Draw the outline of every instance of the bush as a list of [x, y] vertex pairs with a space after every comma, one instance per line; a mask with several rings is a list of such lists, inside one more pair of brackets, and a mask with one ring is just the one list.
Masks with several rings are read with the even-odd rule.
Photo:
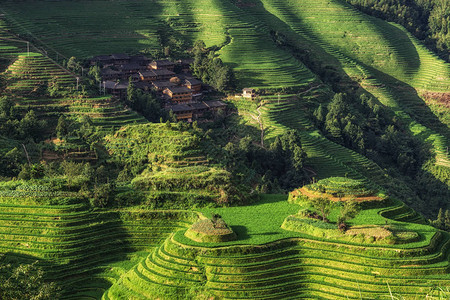
[[145, 195], [141, 192], [132, 190], [120, 193], [115, 196], [115, 204], [119, 207], [123, 207], [135, 205], [144, 203], [145, 199]]
[[106, 184], [99, 185], [94, 186], [93, 195], [93, 197], [90, 202], [93, 207], [99, 208], [103, 208], [107, 206], [111, 203], [114, 198], [114, 191], [115, 185], [112, 183], [108, 183]]

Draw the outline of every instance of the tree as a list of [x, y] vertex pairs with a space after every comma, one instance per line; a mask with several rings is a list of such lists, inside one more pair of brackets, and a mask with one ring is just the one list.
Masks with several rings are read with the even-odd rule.
[[19, 135], [23, 138], [31, 137], [32, 138], [36, 139], [43, 136], [41, 134], [44, 129], [46, 125], [46, 124], [45, 120], [38, 120], [34, 111], [30, 109], [26, 114], [20, 121], [18, 131]]
[[136, 101], [137, 95], [137, 91], [134, 84], [132, 80], [132, 78], [130, 75], [129, 80], [129, 81], [127, 89], [127, 100], [132, 104], [134, 104]]
[[21, 264], [15, 268], [10, 264], [4, 263], [4, 257], [0, 257], [0, 298], [3, 300], [19, 300], [24, 299], [37, 300], [58, 299], [60, 295], [60, 289], [52, 282], [46, 282], [44, 279], [44, 272], [41, 267], [37, 266], [37, 261], [31, 264]]
[[64, 116], [65, 115], [61, 115], [58, 120], [56, 131], [57, 137], [60, 139], [67, 136], [69, 132], [69, 125]]
[[229, 90], [233, 89], [235, 86], [235, 79], [234, 74], [229, 67], [224, 65], [221, 59], [216, 57], [215, 53], [212, 49], [207, 49], [203, 41], [197, 41], [194, 45], [192, 52], [194, 55], [194, 61], [192, 65], [192, 70], [195, 75], [204, 82], [211, 85], [216, 89], [223, 92]]
[[47, 92], [50, 97], [56, 97], [60, 95], [61, 93], [61, 86], [59, 82], [57, 77], [53, 76], [48, 82], [47, 87]]
[[88, 74], [90, 76], [97, 82], [100, 82], [102, 78], [101, 75], [100, 68], [96, 65], [91, 67], [90, 68]]
[[434, 225], [435, 226], [440, 229], [444, 229], [445, 225], [445, 220], [444, 213], [442, 208], [440, 208], [439, 211], [437, 218], [433, 223]]
[[114, 191], [115, 185], [116, 184], [113, 182], [108, 183], [94, 186], [93, 194], [93, 198], [91, 200], [91, 206], [99, 208], [103, 208], [110, 204], [114, 198]]
[[319, 198], [312, 198], [310, 201], [313, 207], [319, 212], [321, 217], [323, 221], [328, 222], [329, 222], [328, 217], [331, 211], [334, 206], [334, 202], [330, 200], [327, 198], [317, 197]]
[[360, 208], [357, 202], [353, 200], [349, 200], [351, 201], [345, 201], [343, 202], [341, 207], [340, 212], [337, 223], [338, 225], [342, 223], [344, 223], [353, 218], [360, 212]]
[[445, 230], [450, 231], [450, 210], [447, 209], [445, 212], [444, 223]]
[[72, 56], [67, 63], [67, 69], [72, 70], [70, 71], [78, 72], [81, 68], [81, 64], [77, 61], [76, 57], [74, 57]]

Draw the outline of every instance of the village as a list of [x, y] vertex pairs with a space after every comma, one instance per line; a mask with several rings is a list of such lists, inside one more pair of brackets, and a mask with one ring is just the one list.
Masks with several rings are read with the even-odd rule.
[[193, 59], [183, 59], [172, 62], [168, 60], [152, 60], [142, 55], [130, 56], [126, 54], [113, 54], [93, 57], [90, 61], [91, 66], [98, 65], [101, 69], [101, 76], [100, 89], [103, 93], [107, 93], [122, 99], [127, 98], [127, 91], [131, 77], [131, 81], [136, 88], [146, 93], [154, 92], [163, 105], [164, 109], [173, 112], [176, 117], [177, 121], [184, 121], [191, 122], [205, 116], [205, 112], [215, 112], [226, 107], [224, 102], [217, 100], [205, 101], [205, 94], [211, 92], [212, 88], [208, 86], [193, 76], [190, 69]]

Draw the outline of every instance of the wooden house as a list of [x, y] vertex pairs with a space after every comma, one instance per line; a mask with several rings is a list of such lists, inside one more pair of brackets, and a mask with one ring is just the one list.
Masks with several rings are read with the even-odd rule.
[[128, 83], [123, 83], [112, 81], [104, 81], [103, 84], [103, 88], [105, 89], [106, 93], [111, 94], [120, 98], [125, 98], [127, 94]]
[[196, 119], [203, 116], [204, 113], [209, 110], [209, 107], [203, 102], [196, 102], [189, 104], [193, 109], [193, 118]]
[[170, 60], [156, 60], [152, 62], [151, 62], [149, 66], [151, 69], [156, 70], [168, 70], [173, 72], [175, 67], [175, 65], [174, 63], [169, 61]]
[[210, 111], [217, 111], [221, 109], [223, 109], [227, 106], [224, 102], [220, 101], [205, 101], [207, 102], [202, 102], [206, 105], [207, 105]]
[[114, 70], [110, 68], [105, 68], [101, 70], [101, 76], [103, 80], [116, 80], [122, 78], [122, 74], [120, 71]]
[[192, 90], [186, 87], [168, 87], [162, 92], [167, 95], [168, 95], [171, 100], [178, 103], [188, 103], [192, 101]]
[[110, 55], [99, 55], [101, 56], [97, 56], [93, 57], [90, 61], [90, 64], [93, 66], [98, 64], [104, 67], [108, 66], [112, 64], [112, 59]]
[[143, 55], [135, 55], [130, 57], [130, 63], [135, 64], [137, 64], [143, 67], [147, 67], [151, 61], [152, 60]]
[[177, 64], [183, 73], [187, 73], [190, 72], [191, 65], [194, 61], [194, 59], [181, 59], [177, 61]]
[[145, 92], [150, 92], [153, 88], [153, 86], [151, 82], [144, 82], [140, 81], [135, 83], [134, 84], [136, 88], [141, 90]]
[[150, 82], [155, 81], [157, 80], [157, 76], [155, 72], [151, 70], [147, 70], [149, 71], [139, 71], [138, 73], [140, 76], [140, 80], [143, 81]]
[[172, 110], [175, 115], [176, 115], [177, 121], [184, 120], [190, 122], [192, 122], [193, 116], [193, 109], [191, 106], [183, 104], [178, 104], [170, 107], [169, 109]]
[[153, 81], [152, 83], [155, 90], [159, 92], [161, 92], [167, 88], [172, 87], [178, 86], [174, 83], [169, 81]]
[[196, 94], [196, 93], [200, 93], [202, 89], [202, 83], [201, 81], [194, 78], [188, 78], [190, 79], [185, 79], [184, 86], [185, 86], [190, 89]]
[[117, 66], [126, 64], [130, 62], [130, 57], [126, 54], [112, 54], [111, 57], [112, 63]]
[[151, 70], [156, 74], [156, 80], [161, 81], [169, 80], [176, 75], [173, 71], [168, 70], [164, 69], [159, 69], [155, 70]]
[[121, 66], [120, 69], [123, 73], [128, 74], [138, 73], [138, 72], [144, 68], [145, 70], [145, 67], [138, 65], [140, 64], [134, 63], [129, 63]]

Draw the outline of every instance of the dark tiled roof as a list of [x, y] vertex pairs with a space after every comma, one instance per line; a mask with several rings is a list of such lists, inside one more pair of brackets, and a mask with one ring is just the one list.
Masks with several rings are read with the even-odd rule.
[[162, 70], [153, 70], [154, 73], [158, 76], [170, 76], [175, 75], [177, 74], [173, 72], [165, 69], [160, 69]]
[[135, 62], [146, 61], [150, 61], [150, 59], [143, 55], [133, 55], [135, 56], [131, 56], [130, 59], [131, 61]]
[[169, 81], [154, 81], [153, 84], [156, 88], [160, 88], [171, 87], [176, 86], [176, 84]]
[[168, 87], [169, 90], [173, 93], [181, 93], [192, 92], [192, 90], [186, 87], [180, 87], [176, 86], [178, 87]]
[[208, 102], [204, 102], [207, 106], [211, 108], [224, 107], [227, 105], [221, 101], [206, 101]]
[[174, 105], [168, 108], [171, 110], [176, 113], [177, 112], [188, 111], [192, 111], [194, 110], [191, 106], [182, 104], [177, 104], [179, 105]]
[[92, 61], [102, 61], [111, 60], [111, 56], [107, 55], [98, 55], [100, 56], [96, 56], [92, 58]]
[[139, 71], [139, 74], [144, 77], [155, 77], [156, 75], [156, 73], [152, 70], [149, 70], [145, 71]]
[[112, 59], [117, 60], [130, 59], [130, 57], [126, 54], [121, 53], [119, 54], [112, 54], [111, 57]]
[[194, 78], [189, 78], [191, 79], [187, 79], [185, 80], [186, 84], [189, 84], [193, 86], [194, 85], [202, 84], [203, 83], [199, 80]]
[[174, 63], [169, 61], [170, 60], [156, 60], [151, 63], [151, 65], [158, 66], [158, 67], [169, 66], [174, 65]]
[[178, 64], [189, 65], [187, 64], [192, 64], [194, 61], [194, 59], [190, 59], [191, 58], [187, 59], [181, 59], [177, 61]]
[[114, 81], [107, 81], [104, 83], [104, 87], [110, 89], [127, 89], [128, 85], [128, 83], [118, 83]]
[[153, 87], [151, 83], [143, 82], [138, 82], [134, 83], [135, 87], [139, 89], [151, 89]]
[[136, 70], [138, 70], [142, 68], [143, 67], [135, 63], [130, 63], [132, 64], [126, 64], [121, 66], [121, 69], [125, 71]]
[[197, 102], [195, 103], [190, 103], [189, 105], [195, 109], [195, 110], [208, 109], [208, 107], [205, 103], [201, 102]]
[[122, 74], [120, 73], [122, 72], [118, 71], [108, 68], [104, 68], [106, 69], [102, 69], [101, 72], [102, 75], [113, 75]]

